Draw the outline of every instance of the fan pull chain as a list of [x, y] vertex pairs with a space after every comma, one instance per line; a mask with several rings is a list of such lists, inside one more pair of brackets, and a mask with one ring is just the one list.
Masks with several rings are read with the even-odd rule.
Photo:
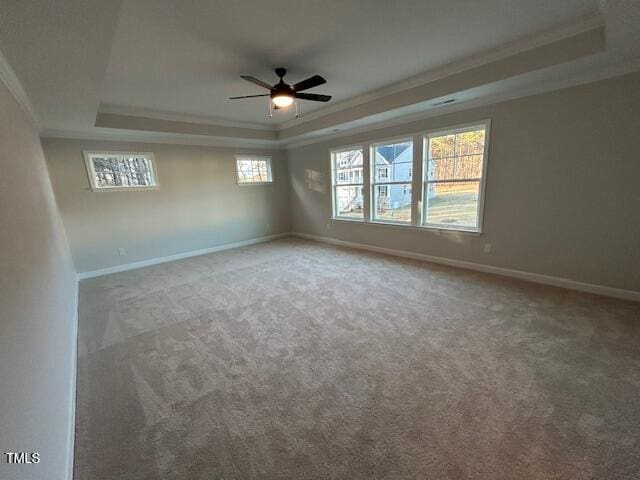
[[269, 109], [268, 114], [269, 118], [273, 118], [272, 104], [271, 97], [269, 97], [268, 101]]
[[295, 108], [295, 117], [297, 118], [299, 117], [299, 113], [298, 104], [297, 100], [294, 100]]

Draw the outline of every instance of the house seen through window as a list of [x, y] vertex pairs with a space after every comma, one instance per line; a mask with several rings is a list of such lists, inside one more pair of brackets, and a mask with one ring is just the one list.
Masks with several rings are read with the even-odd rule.
[[373, 180], [374, 188], [374, 205], [373, 216], [374, 220], [398, 223], [411, 223], [411, 189], [413, 154], [413, 141], [402, 141], [392, 143], [377, 144], [372, 147], [372, 166], [374, 174]]
[[362, 149], [351, 149], [332, 153], [333, 188], [334, 208], [333, 217], [338, 217], [354, 219], [364, 219], [363, 176], [363, 153]]

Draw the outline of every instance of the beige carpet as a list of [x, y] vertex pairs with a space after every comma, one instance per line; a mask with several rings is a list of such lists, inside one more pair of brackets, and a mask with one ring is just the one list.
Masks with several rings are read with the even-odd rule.
[[80, 343], [75, 470], [75, 480], [122, 479], [238, 480], [261, 479], [640, 479], [640, 305], [492, 276], [293, 239], [283, 240], [83, 281], [80, 298]]

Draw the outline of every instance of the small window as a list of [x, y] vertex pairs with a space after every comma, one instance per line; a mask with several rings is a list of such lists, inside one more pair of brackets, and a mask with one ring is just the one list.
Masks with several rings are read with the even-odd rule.
[[344, 218], [356, 220], [364, 220], [363, 173], [363, 150], [359, 148], [332, 152], [331, 154], [333, 213], [334, 218]]
[[486, 141], [487, 141], [488, 121], [484, 124], [436, 132], [427, 135], [425, 139], [424, 195], [423, 226], [481, 232], [482, 213], [487, 155]]
[[141, 189], [157, 187], [158, 185], [153, 166], [153, 154], [149, 153], [117, 152], [84, 152], [85, 158], [85, 163], [92, 190]]
[[239, 185], [273, 183], [273, 180], [271, 164], [271, 157], [261, 156], [254, 156], [236, 155], [236, 163], [237, 181]]
[[372, 157], [371, 166], [373, 172], [374, 199], [373, 220], [378, 221], [409, 224], [411, 220], [411, 208], [412, 198], [411, 193], [413, 150], [413, 141], [408, 140], [389, 143], [374, 144], [370, 152]]

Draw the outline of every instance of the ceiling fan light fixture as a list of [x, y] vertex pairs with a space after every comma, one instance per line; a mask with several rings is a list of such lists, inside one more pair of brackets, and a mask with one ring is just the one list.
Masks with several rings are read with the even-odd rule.
[[285, 108], [289, 106], [293, 103], [294, 99], [294, 97], [290, 95], [281, 93], [276, 95], [272, 97], [272, 100], [275, 105], [280, 108]]

